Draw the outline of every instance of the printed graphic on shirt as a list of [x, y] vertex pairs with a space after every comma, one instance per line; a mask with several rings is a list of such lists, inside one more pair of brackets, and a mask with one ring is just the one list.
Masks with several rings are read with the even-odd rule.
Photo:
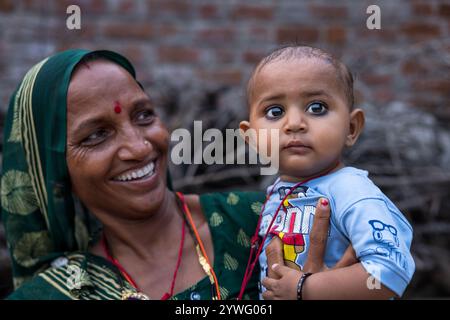
[[377, 255], [381, 255], [387, 257], [393, 261], [399, 266], [405, 270], [407, 270], [407, 262], [406, 257], [399, 249], [399, 242], [397, 229], [393, 226], [385, 223], [379, 220], [372, 220], [368, 221], [372, 228], [372, 235], [378, 246], [371, 248], [367, 249], [361, 252], [361, 256], [369, 255], [373, 254]]
[[302, 198], [306, 197], [308, 187], [304, 186], [300, 186], [296, 188], [286, 197], [290, 189], [289, 187], [280, 187], [278, 190], [280, 201], [284, 199], [281, 210], [279, 212], [273, 226], [270, 231], [270, 233], [276, 235], [282, 240], [285, 264], [292, 268], [300, 270], [303, 266], [297, 264], [297, 257], [306, 250], [306, 244], [304, 236], [305, 235], [309, 234], [312, 220], [315, 213], [315, 206], [310, 205], [306, 205], [301, 208], [292, 204], [290, 200], [298, 198]]

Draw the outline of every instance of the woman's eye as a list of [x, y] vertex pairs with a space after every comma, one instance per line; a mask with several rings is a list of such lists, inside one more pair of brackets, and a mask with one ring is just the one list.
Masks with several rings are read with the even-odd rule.
[[155, 115], [154, 111], [152, 110], [145, 110], [140, 112], [139, 112], [136, 117], [136, 120], [141, 124], [147, 124], [151, 122], [154, 119]]
[[107, 130], [103, 129], [98, 129], [100, 130], [97, 130], [88, 136], [82, 141], [82, 145], [92, 146], [100, 143], [108, 137], [109, 133]]
[[306, 110], [306, 112], [316, 115], [321, 115], [325, 114], [328, 110], [325, 104], [324, 104], [320, 102], [314, 102], [310, 104], [309, 104]]
[[277, 119], [283, 116], [284, 112], [283, 108], [280, 106], [271, 106], [265, 110], [265, 114], [266, 118], [271, 119]]

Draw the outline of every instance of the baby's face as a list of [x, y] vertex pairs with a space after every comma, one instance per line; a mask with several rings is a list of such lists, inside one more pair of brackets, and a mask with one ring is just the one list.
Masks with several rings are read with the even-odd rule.
[[320, 60], [311, 58], [272, 62], [264, 66], [254, 77], [253, 85], [249, 92], [250, 114], [249, 122], [241, 122], [241, 129], [252, 128], [256, 130], [263, 129], [279, 129], [279, 156], [280, 174], [299, 179], [315, 175], [335, 166], [340, 160], [344, 146], [354, 144], [349, 137], [351, 133], [351, 115], [344, 91], [344, 87], [340, 82], [334, 67]]

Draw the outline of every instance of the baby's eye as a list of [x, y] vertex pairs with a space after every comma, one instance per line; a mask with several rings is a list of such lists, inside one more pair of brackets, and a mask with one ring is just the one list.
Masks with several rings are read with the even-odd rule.
[[278, 105], [268, 107], [265, 111], [265, 114], [266, 118], [271, 120], [280, 118], [281, 117], [284, 115], [284, 111], [282, 107]]
[[322, 115], [326, 113], [327, 113], [328, 110], [326, 105], [324, 103], [320, 102], [313, 102], [307, 106], [306, 112], [316, 115]]

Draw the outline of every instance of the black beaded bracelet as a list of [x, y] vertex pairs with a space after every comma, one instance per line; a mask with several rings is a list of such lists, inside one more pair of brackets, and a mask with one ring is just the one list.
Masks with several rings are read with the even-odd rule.
[[311, 275], [314, 273], [310, 273], [306, 272], [307, 273], [303, 273], [298, 282], [297, 289], [297, 300], [302, 300], [302, 292], [305, 280]]

